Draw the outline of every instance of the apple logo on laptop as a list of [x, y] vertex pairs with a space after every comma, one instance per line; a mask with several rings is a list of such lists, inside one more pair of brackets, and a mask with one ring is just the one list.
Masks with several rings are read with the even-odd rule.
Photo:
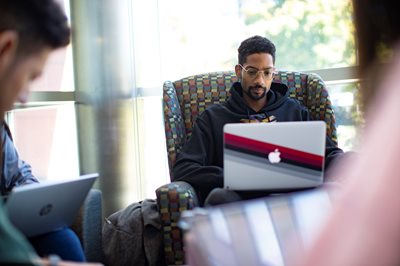
[[268, 160], [271, 161], [269, 162], [273, 164], [275, 163], [279, 163], [281, 161], [280, 154], [279, 150], [277, 149], [273, 150], [275, 151], [269, 153], [268, 156]]

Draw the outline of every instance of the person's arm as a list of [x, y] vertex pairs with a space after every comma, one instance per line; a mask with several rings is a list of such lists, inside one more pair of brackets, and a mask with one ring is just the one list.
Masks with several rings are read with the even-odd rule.
[[[340, 158], [341, 158], [344, 153], [343, 150], [338, 147], [332, 140], [329, 136], [326, 136], [325, 157], [325, 165], [324, 163], [325, 172], [327, 172], [332, 165], [336, 164], [335, 160], [336, 161]], [[308, 121], [312, 120], [308, 111], [306, 107], [303, 107], [301, 111], [303, 121]]]
[[338, 147], [332, 140], [331, 138], [327, 136], [326, 138], [325, 157], [325, 171], [328, 171], [333, 165], [337, 163], [337, 162], [344, 154], [343, 150]]
[[180, 153], [178, 154], [176, 162], [173, 168], [173, 181], [183, 181], [187, 182], [193, 186], [201, 203], [201, 204], [210, 191], [214, 188], [223, 186], [223, 171], [222, 167], [214, 165], [215, 158], [214, 158], [216, 146], [213, 139], [214, 138], [213, 133], [210, 128], [207, 115], [203, 113], [196, 121], [191, 137], [187, 142]]
[[13, 187], [26, 184], [35, 183], [39, 181], [34, 177], [32, 173], [31, 166], [22, 160], [20, 158], [12, 140], [10, 132], [6, 124], [4, 123], [2, 128], [1, 133], [3, 160], [4, 160], [2, 170], [3, 173], [1, 177], [1, 193], [6, 194], [11, 191]]

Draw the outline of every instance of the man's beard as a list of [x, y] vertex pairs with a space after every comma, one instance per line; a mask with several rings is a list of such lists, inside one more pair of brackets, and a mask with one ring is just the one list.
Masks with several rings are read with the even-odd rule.
[[[257, 101], [265, 97], [267, 89], [265, 88], [267, 87], [261, 86], [250, 86], [247, 91], [244, 91], [247, 96], [253, 100]], [[252, 90], [255, 90], [259, 88], [261, 88], [263, 89], [263, 93], [261, 95], [251, 94]]]

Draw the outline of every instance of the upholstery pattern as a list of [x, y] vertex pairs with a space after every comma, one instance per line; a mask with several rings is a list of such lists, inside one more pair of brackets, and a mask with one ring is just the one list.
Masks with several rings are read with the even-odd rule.
[[[225, 72], [214, 72], [191, 76], [172, 82], [168, 81], [163, 84], [163, 101], [165, 129], [169, 168], [171, 170], [178, 154], [186, 141], [191, 135], [194, 122], [199, 114], [212, 104], [225, 102], [229, 96], [229, 91], [233, 83], [238, 80], [234, 71]], [[180, 214], [183, 210], [191, 209], [199, 205], [193, 188], [185, 182], [173, 182], [157, 189], [156, 193], [161, 215], [164, 235], [164, 248], [167, 264], [184, 264], [184, 257], [181, 231], [177, 225]], [[290, 97], [296, 98], [307, 107], [313, 120], [324, 120], [327, 125], [327, 134], [337, 144], [337, 137], [334, 113], [327, 89], [321, 78], [315, 74], [285, 71], [279, 71], [274, 77], [274, 82], [284, 83], [289, 87]]]
[[165, 260], [168, 265], [180, 265], [184, 264], [184, 254], [182, 236], [182, 232], [178, 225], [179, 218], [181, 213], [186, 210], [190, 210], [197, 206], [199, 206], [197, 197], [193, 188], [187, 182], [172, 182], [157, 189], [156, 194], [162, 223], [164, 240], [164, 246]]

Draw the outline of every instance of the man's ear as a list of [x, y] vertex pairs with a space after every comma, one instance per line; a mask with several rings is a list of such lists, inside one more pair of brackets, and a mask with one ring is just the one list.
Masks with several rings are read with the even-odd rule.
[[242, 78], [242, 70], [241, 66], [237, 65], [235, 67], [235, 71], [236, 75], [240, 81]]
[[4, 71], [6, 69], [12, 64], [15, 59], [17, 51], [18, 43], [18, 36], [17, 32], [9, 30], [7, 31], [0, 32], [0, 72]]

